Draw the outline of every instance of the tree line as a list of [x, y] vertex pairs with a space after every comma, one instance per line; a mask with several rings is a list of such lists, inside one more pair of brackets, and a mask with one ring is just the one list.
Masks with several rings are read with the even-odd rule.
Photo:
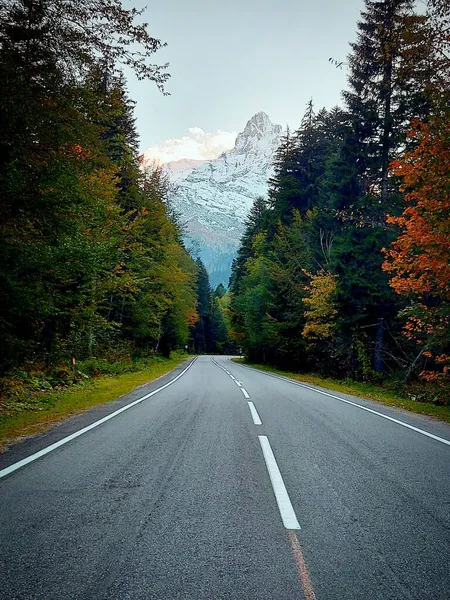
[[[270, 181], [268, 197], [257, 199], [249, 216], [230, 280], [232, 338], [243, 347], [249, 360], [302, 371], [315, 371], [326, 375], [376, 381], [388, 376], [408, 381], [417, 376], [442, 383], [448, 381], [450, 362], [450, 107], [449, 100], [450, 80], [449, 6], [446, 0], [429, 0], [424, 14], [416, 12], [413, 0], [366, 0], [347, 64], [349, 88], [343, 92], [343, 106], [316, 112], [311, 101], [298, 130], [285, 133], [274, 160], [274, 175]], [[344, 65], [335, 58], [329, 61], [340, 69]]]
[[[142, 170], [138, 154], [138, 140], [133, 109], [120, 68], [127, 64], [139, 77], [151, 80], [164, 94], [168, 65], [154, 65], [153, 54], [165, 44], [149, 35], [147, 25], [140, 22], [140, 11], [124, 9], [120, 0], [8, 0], [0, 7], [0, 79], [3, 85], [0, 100], [0, 179], [2, 183], [0, 227], [0, 330], [1, 346], [0, 369], [3, 374], [29, 363], [49, 366], [89, 357], [109, 357], [160, 352], [167, 356], [172, 349], [194, 345], [198, 351], [217, 350], [213, 335], [223, 336], [223, 314], [216, 306], [203, 268], [187, 251], [182, 240], [182, 230], [168, 201], [168, 181], [159, 167]], [[197, 340], [203, 335], [207, 337], [207, 344]]]

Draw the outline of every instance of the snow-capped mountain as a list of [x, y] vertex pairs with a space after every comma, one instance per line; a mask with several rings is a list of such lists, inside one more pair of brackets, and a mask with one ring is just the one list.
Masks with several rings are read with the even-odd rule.
[[180, 216], [185, 229], [185, 234], [189, 245], [194, 246], [203, 261], [210, 276], [212, 287], [217, 286], [221, 282], [227, 287], [232, 262], [239, 244], [240, 238], [243, 232], [245, 219], [255, 199], [267, 194], [268, 180], [271, 175], [274, 154], [278, 146], [282, 130], [281, 125], [274, 125], [264, 112], [259, 112], [250, 119], [242, 133], [238, 134], [234, 148], [221, 154], [218, 158], [204, 162], [186, 160], [167, 163], [165, 167], [173, 185], [171, 196], [172, 204]]
[[191, 159], [180, 159], [180, 160], [167, 163], [164, 166], [172, 184], [176, 184], [184, 180], [192, 171], [200, 166], [206, 162], [205, 160]]

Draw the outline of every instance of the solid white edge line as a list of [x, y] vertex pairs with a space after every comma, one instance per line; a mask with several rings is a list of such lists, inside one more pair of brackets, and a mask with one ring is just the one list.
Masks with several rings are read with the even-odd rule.
[[[403, 422], [399, 420], [374, 410], [367, 407], [362, 406], [357, 403], [344, 399], [335, 395], [324, 392], [313, 387], [287, 378], [263, 372], [256, 369], [252, 369], [266, 375], [291, 383], [297, 386], [305, 388], [326, 396], [336, 399], [342, 402], [356, 407], [362, 410], [373, 414], [397, 424], [411, 430], [430, 438], [449, 446], [450, 446], [450, 441]], [[252, 367], [244, 367], [248, 369]]]
[[245, 389], [245, 388], [242, 387], [240, 388], [245, 398], [250, 398], [250, 395], [248, 393]]
[[260, 435], [258, 436], [272, 485], [282, 520], [285, 528], [290, 530], [297, 529], [301, 529], [287, 491], [267, 436]]
[[253, 421], [255, 425], [262, 425], [262, 422], [257, 411], [255, 406], [254, 406], [253, 402], [249, 401], [248, 400], [248, 405], [250, 410]]
[[1, 470], [0, 471], [0, 479], [36, 460], [93, 429], [104, 423], [125, 411], [158, 393], [171, 385], [181, 378], [197, 359], [195, 357], [186, 368], [177, 376], [166, 384], [144, 396], [121, 408], [84, 428], [33, 454]]

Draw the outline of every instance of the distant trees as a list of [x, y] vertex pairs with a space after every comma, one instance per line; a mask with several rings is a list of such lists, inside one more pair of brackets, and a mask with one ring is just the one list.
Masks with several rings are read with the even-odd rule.
[[197, 279], [198, 319], [192, 330], [192, 342], [193, 348], [196, 353], [232, 353], [235, 349], [229, 337], [226, 317], [225, 312], [227, 305], [226, 290], [221, 283], [213, 293], [211, 289], [208, 275], [204, 266], [199, 257], [196, 262], [197, 266]]

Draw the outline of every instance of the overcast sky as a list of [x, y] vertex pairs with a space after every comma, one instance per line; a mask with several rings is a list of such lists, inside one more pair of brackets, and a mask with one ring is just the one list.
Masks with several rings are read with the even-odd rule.
[[346, 70], [336, 70], [328, 61], [329, 57], [344, 59], [349, 51], [349, 42], [355, 39], [356, 25], [364, 0], [187, 0], [124, 0], [124, 6], [148, 7], [145, 16], [151, 35], [168, 43], [168, 47], [154, 54], [154, 63], [170, 62], [171, 78], [166, 86], [171, 96], [164, 97], [151, 82], [140, 82], [129, 75], [130, 96], [137, 101], [136, 113], [142, 151], [152, 147], [169, 155], [176, 148], [172, 157], [180, 158], [184, 150], [194, 158], [206, 153], [217, 154], [221, 145], [229, 146], [236, 132], [241, 131], [250, 117], [258, 111], [264, 110], [274, 123], [296, 127], [299, 123], [307, 102], [312, 97], [316, 108], [331, 107], [340, 102], [340, 93], [346, 84]]

